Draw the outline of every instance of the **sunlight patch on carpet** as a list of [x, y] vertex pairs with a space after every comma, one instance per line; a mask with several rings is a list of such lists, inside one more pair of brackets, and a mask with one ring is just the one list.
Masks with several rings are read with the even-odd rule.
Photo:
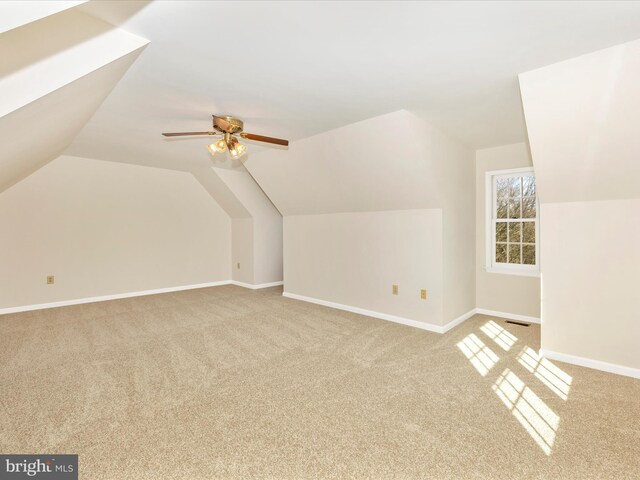
[[496, 354], [479, 339], [476, 335], [472, 333], [459, 342], [458, 342], [457, 346], [476, 369], [482, 376], [486, 376], [490, 369], [495, 365], [499, 358]]
[[567, 400], [572, 380], [572, 377], [547, 359], [543, 358], [531, 348], [526, 346], [518, 355], [517, 359], [520, 364], [537, 378], [545, 385], [563, 400]]
[[494, 321], [489, 321], [480, 328], [483, 333], [484, 333], [496, 343], [504, 350], [507, 351], [516, 343], [517, 339], [515, 336]]
[[533, 439], [547, 455], [551, 453], [560, 418], [515, 374], [507, 367], [492, 387], [494, 391]]

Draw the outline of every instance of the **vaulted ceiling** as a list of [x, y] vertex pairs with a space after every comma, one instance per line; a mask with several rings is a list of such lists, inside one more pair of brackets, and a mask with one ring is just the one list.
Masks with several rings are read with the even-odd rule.
[[137, 57], [148, 42], [144, 39], [117, 28], [112, 25], [76, 10], [67, 11], [75, 2], [48, 3], [38, 1], [27, 10], [23, 7], [30, 2], [10, 2], [0, 5], [1, 26], [5, 31], [0, 37], [0, 92], [0, 133], [3, 139], [3, 146], [0, 155], [0, 192], [22, 179], [63, 153]]
[[[188, 170], [212, 164], [204, 148], [208, 139], [166, 141], [158, 134], [163, 131], [200, 130], [207, 128], [212, 113], [231, 113], [244, 119], [248, 131], [297, 140], [389, 112], [405, 109], [416, 113], [473, 149], [523, 141], [525, 134], [516, 74], [640, 37], [640, 2], [221, 2], [159, 1], [150, 3], [119, 24], [121, 28], [150, 40], [151, 44], [73, 144], [70, 154]], [[112, 19], [115, 2], [90, 2], [77, 8], [102, 18]], [[214, 166], [232, 166], [226, 161]]]
[[[250, 170], [266, 182], [269, 174], [261, 174], [260, 156], [266, 153], [292, 158], [319, 134], [334, 131], [341, 140], [355, 123], [391, 112], [408, 110], [471, 149], [523, 141], [526, 137], [517, 74], [640, 37], [640, 2], [288, 2], [106, 1], [94, 0], [87, 2], [29, 2], [1, 2], [0, 8], [12, 10], [12, 15], [0, 14], [0, 48], [13, 49], [13, 60], [6, 62], [0, 80], [19, 94], [3, 97], [0, 134], [14, 140], [15, 149], [0, 153], [0, 190], [62, 153], [84, 157], [192, 172], [233, 217], [244, 217], [250, 213], [221, 178], [220, 169], [242, 169], [242, 165], [223, 156], [210, 157], [205, 148], [208, 138], [164, 139], [161, 131], [206, 130], [212, 113], [230, 113], [245, 119], [246, 131], [292, 139], [289, 152], [251, 143]], [[393, 142], [392, 128], [376, 125], [373, 142]], [[295, 181], [296, 164], [289, 162], [281, 177]], [[326, 168], [326, 157], [315, 156], [309, 170]], [[361, 207], [346, 199], [344, 204], [322, 207], [335, 210]], [[22, 49], [20, 38], [37, 38], [33, 49]], [[388, 171], [390, 180], [402, 172], [387, 169], [379, 154], [380, 171]], [[376, 148], [363, 142], [359, 147], [364, 156]], [[334, 157], [350, 161], [356, 158], [338, 150]], [[391, 163], [394, 153], [382, 144], [381, 149]], [[397, 204], [431, 204], [426, 200], [406, 203], [399, 196]], [[358, 198], [370, 197], [375, 191], [369, 189]], [[367, 163], [355, 163], [366, 174]], [[408, 152], [414, 147], [406, 144], [399, 149]], [[405, 196], [416, 192], [395, 190]]]
[[439, 159], [432, 154], [431, 148], [435, 141], [427, 124], [411, 113], [402, 110], [379, 116], [293, 142], [286, 152], [273, 149], [250, 155], [244, 164], [284, 215], [436, 208], [442, 206], [439, 185], [441, 181]]

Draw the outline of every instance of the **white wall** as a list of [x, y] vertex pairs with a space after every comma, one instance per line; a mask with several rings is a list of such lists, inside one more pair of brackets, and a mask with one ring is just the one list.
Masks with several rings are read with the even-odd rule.
[[[442, 213], [440, 209], [284, 216], [284, 275], [286, 292], [437, 325], [443, 325], [442, 248]], [[420, 289], [428, 289], [428, 300], [420, 300]], [[399, 296], [392, 295], [392, 284], [399, 284]]]
[[239, 282], [250, 284], [254, 284], [254, 231], [252, 218], [235, 218], [231, 220], [232, 224], [232, 266], [231, 264], [232, 279]]
[[614, 200], [606, 201], [542, 204], [544, 234], [542, 238], [542, 248], [544, 253], [542, 346], [544, 350], [577, 356], [640, 369], [640, 296], [638, 292], [640, 285], [640, 200]]
[[[474, 153], [410, 112], [401, 110], [362, 121], [291, 143], [289, 150], [261, 152], [251, 157], [245, 165], [284, 216], [285, 288], [287, 292], [377, 312], [440, 325], [467, 313], [475, 307]], [[419, 220], [428, 231], [413, 231], [401, 222], [406, 218], [405, 211], [421, 212], [438, 210], [439, 225], [433, 217]], [[353, 248], [353, 238], [360, 243], [381, 246], [374, 260]], [[400, 285], [401, 295], [391, 298], [391, 278], [404, 278], [406, 286]], [[319, 255], [316, 251], [324, 247], [310, 238], [316, 233], [332, 248]], [[416, 238], [395, 239], [394, 228]], [[419, 299], [419, 291], [425, 287], [430, 293], [427, 302]], [[363, 230], [358, 232], [346, 219], [353, 219]], [[401, 246], [405, 251], [399, 262], [395, 249]], [[438, 243], [431, 240], [436, 231], [440, 237]], [[317, 233], [320, 224], [330, 231]], [[380, 265], [378, 270], [371, 266], [372, 262]], [[433, 276], [435, 271], [441, 272], [437, 279]]]
[[[231, 224], [228, 216], [193, 177], [187, 173], [72, 157], [62, 156], [0, 194], [0, 308], [20, 306], [224, 280], [231, 278]], [[46, 275], [55, 275], [55, 285], [46, 285]]]
[[475, 270], [476, 280], [476, 304], [477, 308], [540, 318], [540, 278], [487, 272], [485, 267], [486, 251], [486, 217], [485, 205], [486, 197], [485, 174], [488, 171], [532, 166], [527, 147], [524, 143], [519, 143], [476, 151], [476, 266]]
[[283, 221], [281, 216], [276, 211], [276, 215], [264, 216], [258, 216], [253, 219], [254, 245], [254, 284], [258, 285], [267, 283], [280, 282], [283, 280]]
[[639, 123], [640, 118], [640, 39], [588, 54], [522, 74], [519, 78], [531, 152], [536, 171], [539, 196], [543, 203], [557, 202], [640, 198], [640, 163], [637, 158], [640, 147]]
[[444, 309], [443, 314], [445, 323], [455, 319], [475, 308], [476, 285], [475, 270], [475, 158], [473, 152], [452, 140], [438, 130], [427, 126], [428, 131], [424, 138], [429, 140], [430, 151], [428, 157], [433, 159], [434, 171], [437, 175], [443, 211], [443, 275]]
[[[232, 239], [234, 256], [233, 264], [234, 280], [257, 285], [282, 281], [283, 275], [282, 217], [276, 208], [247, 171], [241, 168], [233, 170], [229, 169], [211, 168], [216, 174], [248, 211], [250, 218], [246, 219], [234, 219], [234, 226]], [[237, 269], [237, 262], [241, 263], [240, 269]]]
[[547, 66], [519, 76], [523, 105], [541, 205], [542, 347], [544, 351], [587, 359], [586, 363], [597, 361], [637, 369], [640, 365], [640, 311], [638, 305], [640, 278], [640, 237], [639, 233], [640, 165], [637, 154], [640, 150], [640, 88], [640, 41], [634, 41]]

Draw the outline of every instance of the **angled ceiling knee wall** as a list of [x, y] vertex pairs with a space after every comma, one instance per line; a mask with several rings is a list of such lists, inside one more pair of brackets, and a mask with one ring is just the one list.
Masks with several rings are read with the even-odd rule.
[[244, 168], [234, 169], [210, 168], [207, 177], [216, 176], [241, 205], [246, 214], [232, 215], [232, 279], [239, 282], [254, 285], [262, 285], [282, 281], [282, 217], [278, 211], [256, 182]]
[[[68, 9], [9, 30], [0, 37], [0, 56], [3, 60], [0, 72], [0, 89], [4, 92], [0, 104], [0, 135], [4, 138], [12, 138], [12, 142], [6, 142], [0, 155], [0, 192], [20, 180], [61, 154], [93, 114], [141, 52], [148, 41], [73, 9]], [[12, 9], [11, 2], [0, 9]]]
[[633, 369], [640, 376], [640, 350], [636, 347], [640, 334], [640, 309], [635, 286], [640, 285], [640, 213], [640, 137], [638, 130], [640, 119], [640, 41], [634, 41], [591, 53], [519, 75], [520, 86], [532, 158], [536, 173], [541, 210], [542, 328], [542, 349], [548, 352], [585, 359], [610, 365]]
[[[252, 155], [244, 164], [284, 217], [284, 271], [285, 291], [296, 295], [440, 326], [475, 307], [475, 286], [473, 278], [474, 240], [474, 153], [407, 111], [402, 110], [359, 122], [291, 143], [288, 151], [270, 150]], [[447, 293], [444, 288], [460, 277], [461, 271], [471, 278], [470, 284]], [[453, 241], [451, 235], [460, 233], [461, 228], [464, 235], [462, 243]], [[391, 285], [398, 283], [400, 288], [398, 296], [391, 296]], [[427, 301], [420, 299], [420, 289], [428, 289]]]

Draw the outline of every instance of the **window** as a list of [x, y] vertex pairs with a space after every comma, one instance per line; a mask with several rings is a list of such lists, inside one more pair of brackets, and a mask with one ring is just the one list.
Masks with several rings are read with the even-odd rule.
[[531, 168], [486, 172], [487, 211], [486, 239], [487, 253], [486, 269], [491, 272], [534, 276], [539, 274], [539, 249], [538, 206], [534, 171]]

